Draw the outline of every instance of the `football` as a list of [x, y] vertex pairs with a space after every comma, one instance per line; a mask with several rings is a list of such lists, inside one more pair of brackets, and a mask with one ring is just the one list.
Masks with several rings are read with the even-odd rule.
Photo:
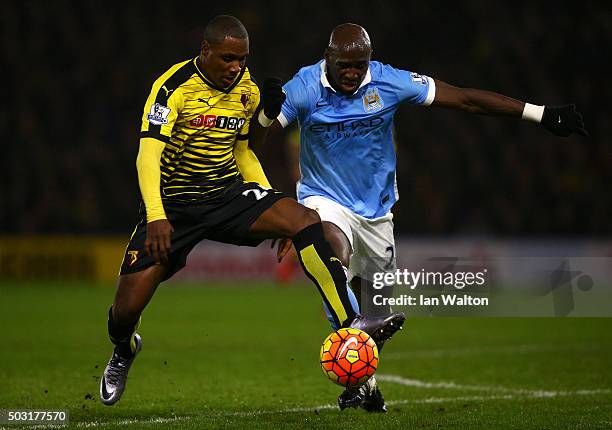
[[320, 364], [325, 375], [332, 381], [339, 385], [346, 387], [358, 386], [366, 382], [376, 371], [379, 358], [377, 346], [374, 341], [366, 332], [351, 328], [342, 328], [330, 334], [323, 342], [320, 354]]

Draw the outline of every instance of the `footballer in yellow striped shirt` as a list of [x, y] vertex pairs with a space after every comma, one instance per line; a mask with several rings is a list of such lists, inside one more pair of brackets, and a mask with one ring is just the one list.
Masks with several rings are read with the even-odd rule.
[[159, 284], [184, 267], [188, 254], [199, 241], [206, 239], [240, 245], [255, 246], [266, 238], [291, 239], [306, 275], [314, 283], [332, 314], [336, 326], [360, 328], [382, 343], [399, 329], [404, 320], [403, 314], [374, 318], [359, 317], [357, 302], [348, 285], [344, 268], [327, 241], [318, 213], [271, 188], [256, 157], [249, 148], [249, 142], [264, 139], [266, 128], [278, 115], [285, 97], [279, 79], [266, 79], [261, 94], [246, 65], [249, 48], [248, 32], [236, 17], [221, 15], [211, 20], [206, 27], [199, 55], [172, 66], [155, 81], [145, 105], [142, 121], [139, 152], [136, 163], [142, 200], [140, 221], [136, 227], [125, 252], [113, 304], [108, 313], [108, 331], [115, 348], [101, 379], [100, 398], [105, 405], [112, 405], [119, 400], [125, 388], [128, 372], [142, 345], [142, 339], [136, 332], [143, 311]]
[[[236, 77], [231, 73], [221, 77], [220, 86], [214, 83], [201, 72], [197, 57], [174, 65], [159, 78], [155, 82], [146, 103], [142, 119], [141, 137], [156, 139], [166, 144], [161, 157], [161, 185], [162, 197], [174, 201], [201, 202], [218, 196], [224, 189], [241, 179], [233, 153], [235, 140], [248, 141], [249, 124], [260, 101], [260, 93], [246, 66], [240, 68]], [[243, 64], [247, 56], [241, 56], [236, 59]]]

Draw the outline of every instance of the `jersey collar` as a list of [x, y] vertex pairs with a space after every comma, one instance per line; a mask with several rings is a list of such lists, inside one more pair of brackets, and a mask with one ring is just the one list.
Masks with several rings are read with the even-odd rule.
[[[320, 64], [321, 75], [320, 80], [323, 86], [330, 89], [334, 92], [336, 91], [330, 84], [327, 78], [326, 73], [326, 61], [322, 60]], [[355, 91], [353, 95], [357, 93], [361, 88], [371, 82], [371, 75], [370, 68], [369, 66], [366, 75], [364, 79], [360, 85]]]

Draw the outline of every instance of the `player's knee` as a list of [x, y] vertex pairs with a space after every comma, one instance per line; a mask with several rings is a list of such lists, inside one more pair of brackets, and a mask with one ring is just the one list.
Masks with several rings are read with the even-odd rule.
[[289, 230], [285, 232], [289, 237], [293, 237], [306, 228], [314, 224], [321, 222], [320, 218], [317, 212], [309, 208], [300, 205], [299, 212], [293, 214], [289, 227]]
[[135, 323], [140, 317], [140, 310], [133, 302], [132, 304], [128, 303], [119, 304], [115, 303], [113, 306], [113, 319], [116, 324], [123, 325], [127, 325]]
[[138, 320], [142, 311], [142, 307], [138, 298], [133, 295], [122, 294], [122, 295], [116, 297], [112, 307], [112, 312], [113, 320], [118, 324], [124, 325], [125, 324], [130, 324]]
[[345, 268], [348, 268], [350, 260], [350, 255], [349, 253], [341, 252], [337, 252], [335, 248], [332, 247], [332, 249], [337, 256], [338, 254], [338, 257]]
[[301, 230], [314, 224], [322, 222], [319, 215], [316, 211], [306, 207], [303, 207], [303, 214], [301, 218], [300, 229]]

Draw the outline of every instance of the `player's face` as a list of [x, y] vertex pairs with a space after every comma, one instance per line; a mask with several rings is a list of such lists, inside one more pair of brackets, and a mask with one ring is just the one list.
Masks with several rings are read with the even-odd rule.
[[328, 52], [325, 55], [327, 66], [328, 79], [333, 87], [340, 92], [349, 95], [355, 93], [364, 79], [368, 70], [371, 52], [362, 50], [354, 50], [340, 53]]
[[235, 80], [245, 66], [247, 57], [249, 53], [249, 40], [230, 37], [226, 37], [223, 42], [210, 44], [205, 40], [202, 44], [202, 49], [200, 57], [200, 64], [204, 75], [216, 85], [221, 88], [227, 88], [232, 85]]

